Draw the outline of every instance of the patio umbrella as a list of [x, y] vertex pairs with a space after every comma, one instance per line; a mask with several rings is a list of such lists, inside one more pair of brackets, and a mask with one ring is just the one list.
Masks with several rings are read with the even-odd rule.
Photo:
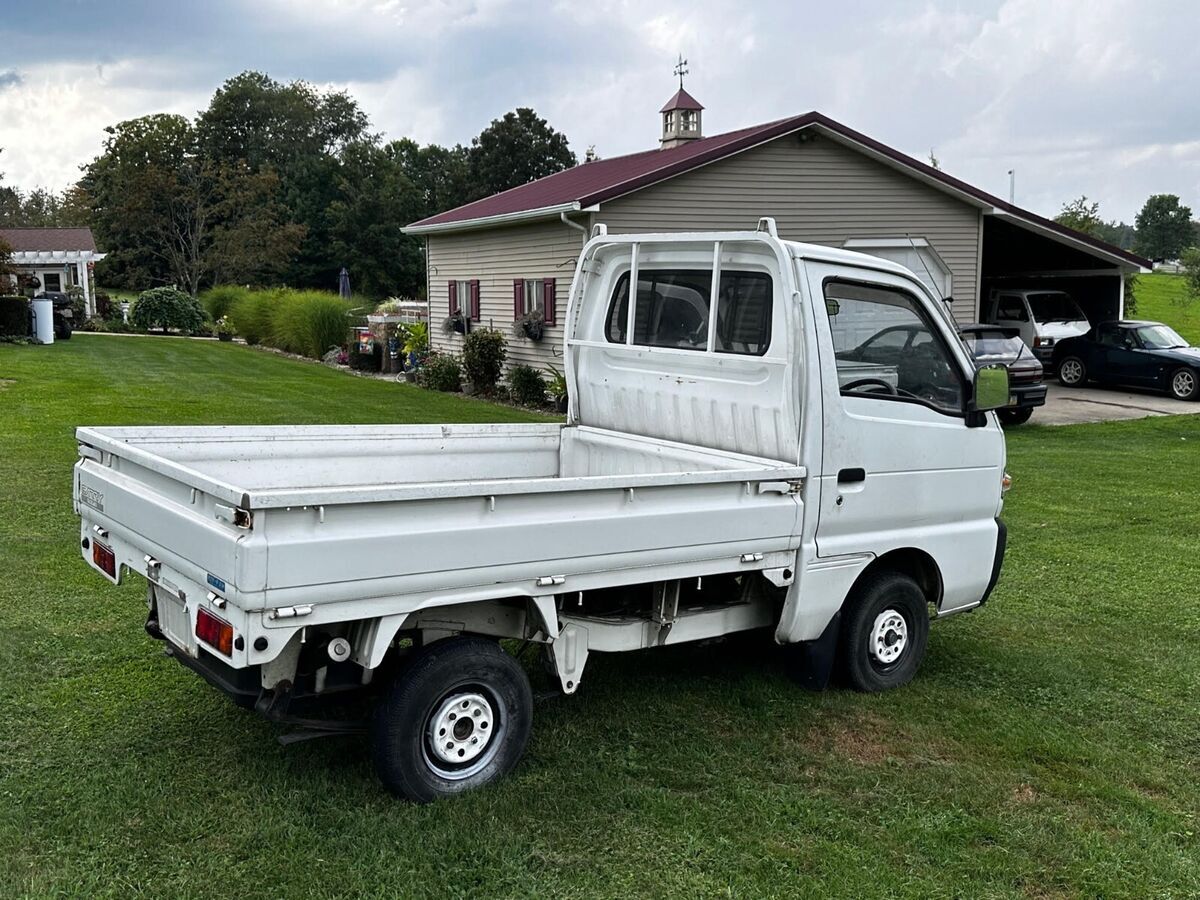
[[346, 268], [342, 267], [339, 274], [338, 291], [340, 296], [347, 299], [351, 298], [351, 290], [349, 274]]

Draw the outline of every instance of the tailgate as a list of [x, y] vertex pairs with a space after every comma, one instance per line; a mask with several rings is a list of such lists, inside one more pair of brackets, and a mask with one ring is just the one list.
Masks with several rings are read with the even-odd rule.
[[118, 583], [124, 566], [147, 575], [147, 555], [197, 586], [261, 590], [265, 574], [265, 552], [259, 555], [249, 532], [233, 524], [238, 510], [197, 489], [83, 446], [83, 456], [74, 469], [75, 511], [82, 517], [81, 538], [108, 548], [115, 556], [114, 572], [105, 572], [85, 548], [84, 557], [93, 568]]

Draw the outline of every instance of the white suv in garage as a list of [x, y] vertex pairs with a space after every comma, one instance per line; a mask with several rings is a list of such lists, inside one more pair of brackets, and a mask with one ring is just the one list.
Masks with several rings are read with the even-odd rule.
[[984, 322], [1016, 328], [1021, 338], [1044, 364], [1050, 360], [1055, 345], [1059, 340], [1084, 334], [1090, 329], [1090, 322], [1072, 297], [1063, 291], [1040, 289], [1005, 289], [992, 291], [984, 308]]

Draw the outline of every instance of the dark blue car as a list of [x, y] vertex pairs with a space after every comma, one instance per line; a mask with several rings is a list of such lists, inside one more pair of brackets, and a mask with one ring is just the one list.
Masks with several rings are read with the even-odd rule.
[[1192, 347], [1171, 328], [1161, 323], [1146, 321], [1113, 321], [1096, 324], [1084, 335], [1059, 341], [1054, 350], [1052, 366], [1061, 384], [1070, 387], [1082, 387], [1089, 381], [1163, 390], [1179, 400], [1193, 400], [1200, 396], [1200, 348]]

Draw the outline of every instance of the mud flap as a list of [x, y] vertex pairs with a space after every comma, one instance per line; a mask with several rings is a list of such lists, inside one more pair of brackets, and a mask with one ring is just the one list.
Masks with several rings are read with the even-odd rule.
[[804, 689], [816, 692], [822, 691], [828, 686], [835, 661], [840, 625], [841, 612], [837, 611], [831, 619], [819, 637], [811, 641], [798, 642], [790, 647], [787, 663], [787, 674]]

